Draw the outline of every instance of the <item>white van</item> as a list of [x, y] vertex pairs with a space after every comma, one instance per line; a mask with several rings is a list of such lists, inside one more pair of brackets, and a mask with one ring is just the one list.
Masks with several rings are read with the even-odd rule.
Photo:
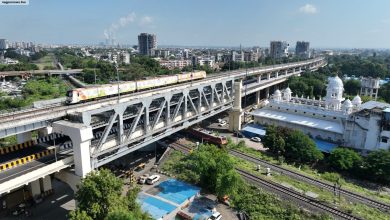
[[160, 176], [158, 175], [153, 175], [149, 177], [148, 177], [146, 181], [146, 183], [152, 185], [157, 182], [160, 178]]

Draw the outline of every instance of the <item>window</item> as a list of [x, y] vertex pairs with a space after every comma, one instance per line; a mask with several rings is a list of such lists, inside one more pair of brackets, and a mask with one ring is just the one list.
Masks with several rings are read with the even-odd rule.
[[315, 113], [313, 113], [313, 116], [315, 116]]
[[324, 119], [326, 116], [327, 115], [323, 115]]
[[333, 117], [333, 119], [336, 119], [336, 117]]
[[390, 138], [387, 137], [382, 137], [381, 140], [382, 143], [388, 143], [388, 139]]

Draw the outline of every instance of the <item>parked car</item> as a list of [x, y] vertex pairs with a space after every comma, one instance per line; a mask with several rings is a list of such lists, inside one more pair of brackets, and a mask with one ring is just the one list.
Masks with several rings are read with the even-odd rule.
[[146, 181], [147, 184], [152, 185], [157, 182], [160, 178], [160, 175], [153, 175], [149, 177], [148, 177]]
[[149, 176], [148, 174], [145, 174], [141, 176], [138, 178], [138, 183], [141, 184], [145, 184]]
[[258, 137], [252, 137], [251, 140], [255, 142], [261, 142], [261, 139]]
[[214, 212], [208, 219], [209, 220], [221, 220], [222, 219], [222, 215], [218, 212]]
[[220, 127], [222, 127], [226, 125], [228, 123], [225, 121], [221, 121], [219, 124]]

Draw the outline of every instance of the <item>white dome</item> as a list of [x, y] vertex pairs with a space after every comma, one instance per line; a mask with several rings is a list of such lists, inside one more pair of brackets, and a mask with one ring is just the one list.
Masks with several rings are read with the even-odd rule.
[[274, 93], [275, 96], [281, 96], [281, 92], [278, 88]]
[[288, 86], [285, 90], [285, 92], [290, 93], [292, 92], [290, 88]]
[[361, 97], [358, 95], [354, 97], [352, 101], [353, 104], [356, 105], [360, 105], [362, 102]]
[[333, 77], [329, 77], [328, 80], [329, 86], [333, 87], [334, 88], [336, 87], [343, 88], [343, 83], [341, 79], [337, 76]]
[[353, 107], [352, 102], [348, 99], [344, 101], [343, 106], [346, 108], [352, 108]]

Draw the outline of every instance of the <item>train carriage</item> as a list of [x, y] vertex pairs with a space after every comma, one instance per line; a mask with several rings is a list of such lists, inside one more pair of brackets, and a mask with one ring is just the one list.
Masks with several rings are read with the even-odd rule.
[[[193, 72], [180, 74], [169, 76], [165, 76], [143, 80], [123, 82], [119, 83], [119, 93], [126, 93], [161, 87], [178, 83], [194, 80], [206, 78], [206, 71], [199, 71]], [[72, 104], [95, 99], [98, 98], [112, 96], [118, 94], [118, 84], [108, 84], [97, 86], [82, 88], [78, 88], [73, 90], [69, 90], [66, 95], [67, 97], [66, 101], [68, 104]]]

